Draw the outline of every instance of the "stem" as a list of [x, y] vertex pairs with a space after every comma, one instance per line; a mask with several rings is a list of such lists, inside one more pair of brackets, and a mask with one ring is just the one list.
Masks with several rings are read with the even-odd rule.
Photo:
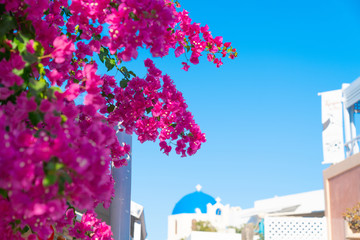
[[46, 55], [38, 57], [38, 59], [41, 59], [39, 60], [46, 58], [51, 57], [51, 54], [47, 54], [49, 55]]

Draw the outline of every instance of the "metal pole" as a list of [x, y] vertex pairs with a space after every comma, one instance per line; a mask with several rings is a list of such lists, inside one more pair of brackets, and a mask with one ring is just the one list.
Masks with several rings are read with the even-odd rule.
[[[113, 234], [114, 240], [130, 240], [130, 224], [131, 218], [130, 214], [131, 194], [131, 152], [128, 161], [128, 165], [120, 168], [116, 168], [112, 167], [112, 173], [115, 183], [115, 196], [111, 204], [110, 209], [110, 223]], [[125, 143], [132, 147], [132, 136], [118, 130], [117, 130], [116, 134], [120, 143], [120, 144]]]

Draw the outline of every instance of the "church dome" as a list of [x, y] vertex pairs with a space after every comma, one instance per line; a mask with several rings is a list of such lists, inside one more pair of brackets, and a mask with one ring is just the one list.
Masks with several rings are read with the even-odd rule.
[[198, 185], [197, 187], [197, 191], [194, 192], [187, 195], [186, 195], [177, 202], [173, 210], [172, 215], [186, 213], [196, 213], [196, 209], [198, 208], [201, 212], [202, 213], [207, 213], [207, 205], [208, 203], [212, 204], [212, 205], [216, 203], [216, 200], [211, 196], [200, 191], [202, 186]]

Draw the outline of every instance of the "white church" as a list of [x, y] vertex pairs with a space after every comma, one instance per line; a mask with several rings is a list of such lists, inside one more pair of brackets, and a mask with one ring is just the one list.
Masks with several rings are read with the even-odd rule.
[[[238, 206], [223, 205], [220, 198], [215, 198], [201, 191], [202, 186], [196, 185], [196, 191], [186, 195], [179, 200], [175, 205], [173, 209], [172, 214], [168, 216], [168, 240], [241, 240], [241, 233], [236, 233], [248, 223], [253, 223], [257, 231], [263, 232], [263, 219], [267, 217], [276, 217], [289, 218], [300, 217], [304, 220], [304, 217], [311, 218], [324, 218], [324, 194], [323, 190], [312, 191], [308, 192], [284, 196], [255, 201], [253, 208], [243, 209]], [[198, 226], [199, 223], [208, 224], [212, 230], [208, 231], [199, 231]], [[253, 238], [258, 239], [259, 235]]]

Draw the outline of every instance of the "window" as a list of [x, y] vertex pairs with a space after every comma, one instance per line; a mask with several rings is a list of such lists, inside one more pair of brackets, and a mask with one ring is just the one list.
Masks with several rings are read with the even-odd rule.
[[219, 208], [217, 209], [216, 210], [216, 215], [221, 215], [221, 209]]

